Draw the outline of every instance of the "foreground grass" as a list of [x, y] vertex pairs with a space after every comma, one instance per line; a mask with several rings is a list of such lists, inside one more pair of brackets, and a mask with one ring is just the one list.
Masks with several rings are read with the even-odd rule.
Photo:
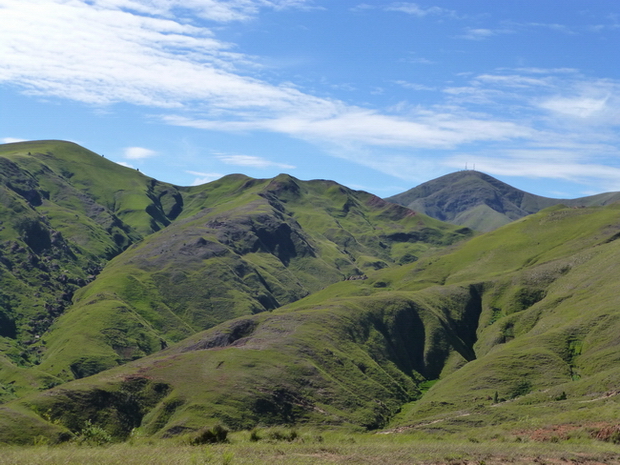
[[153, 441], [132, 444], [128, 443], [97, 447], [71, 445], [19, 447], [13, 446], [0, 448], [0, 464], [121, 464], [125, 465], [140, 464], [162, 465], [187, 464], [361, 464], [423, 464], [430, 465], [451, 464], [466, 464], [491, 465], [508, 463], [520, 465], [525, 464], [620, 464], [620, 446], [586, 439], [579, 442], [564, 441], [557, 443], [528, 441], [524, 442], [508, 442], [508, 438], [480, 442], [458, 439], [421, 439], [408, 434], [377, 435], [363, 434], [303, 434], [294, 442], [250, 441], [248, 433], [233, 434], [229, 444], [190, 446], [171, 440]]

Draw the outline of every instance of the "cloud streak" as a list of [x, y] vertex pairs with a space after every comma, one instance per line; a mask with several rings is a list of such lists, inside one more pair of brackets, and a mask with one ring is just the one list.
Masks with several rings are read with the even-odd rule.
[[271, 167], [275, 167], [283, 169], [295, 169], [296, 167], [292, 165], [270, 161], [258, 156], [227, 154], [221, 154], [216, 157], [222, 162], [231, 165], [246, 167], [257, 168], [262, 169]]
[[149, 158], [157, 156], [157, 152], [146, 148], [140, 147], [127, 147], [124, 151], [124, 157], [131, 160], [140, 160]]

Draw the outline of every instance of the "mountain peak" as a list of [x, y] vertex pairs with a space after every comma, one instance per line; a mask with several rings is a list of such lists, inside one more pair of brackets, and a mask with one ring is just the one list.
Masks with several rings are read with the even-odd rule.
[[488, 231], [562, 201], [534, 195], [513, 187], [485, 173], [473, 170], [465, 170], [452, 173], [427, 182], [405, 192], [391, 197], [386, 200], [405, 206], [441, 220], [470, 227], [480, 231]]

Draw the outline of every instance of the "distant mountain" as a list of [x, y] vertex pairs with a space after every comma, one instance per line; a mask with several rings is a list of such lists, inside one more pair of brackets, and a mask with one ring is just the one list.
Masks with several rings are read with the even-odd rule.
[[575, 199], [556, 199], [539, 196], [522, 191], [481, 172], [469, 170], [449, 174], [422, 184], [403, 193], [387, 198], [387, 200], [444, 221], [459, 225], [466, 226], [479, 231], [490, 231], [510, 222], [539, 211], [550, 206], [561, 204], [569, 206], [601, 206], [620, 200], [620, 192], [602, 194]]

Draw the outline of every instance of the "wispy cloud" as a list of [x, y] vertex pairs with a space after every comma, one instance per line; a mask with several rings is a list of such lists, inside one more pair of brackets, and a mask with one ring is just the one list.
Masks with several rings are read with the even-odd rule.
[[140, 147], [127, 147], [124, 151], [125, 158], [133, 160], [139, 160], [153, 157], [157, 155], [157, 152], [146, 148]]
[[455, 16], [456, 11], [436, 6], [428, 7], [420, 7], [417, 3], [407, 2], [395, 2], [385, 7], [385, 10], [390, 11], [395, 11], [405, 13], [419, 17], [423, 17], [431, 15], [440, 15]]
[[514, 32], [513, 30], [506, 28], [488, 29], [490, 28], [476, 28], [466, 27], [462, 35], [457, 35], [456, 38], [471, 40], [484, 40], [497, 35], [502, 34], [510, 34]]
[[554, 179], [574, 182], [586, 185], [594, 185], [598, 188], [597, 192], [612, 191], [620, 191], [620, 166], [613, 166], [595, 162], [585, 154], [570, 150], [542, 149], [533, 149], [527, 150], [498, 151], [492, 155], [470, 154], [463, 154], [449, 158], [443, 163], [455, 169], [461, 169], [466, 161], [471, 167], [474, 162], [476, 169], [497, 176], [513, 176], [537, 179]]
[[386, 5], [381, 5], [366, 3], [361, 3], [351, 8], [351, 11], [358, 12], [363, 12], [371, 10], [379, 10], [393, 12], [398, 12], [422, 18], [428, 16], [445, 16], [456, 17], [456, 11], [436, 6], [424, 7], [412, 2], [393, 2]]
[[118, 161], [114, 163], [118, 163], [116, 164], [129, 168], [135, 169], [136, 168], [132, 165], [126, 162], [122, 161]]
[[397, 80], [399, 81], [395, 81], [395, 83], [405, 88], [414, 90], [419, 91], [430, 91], [437, 90], [437, 88], [435, 87], [409, 82], [401, 80]]
[[[528, 169], [525, 163], [519, 165], [525, 175], [577, 176], [586, 173], [603, 176], [600, 152], [583, 146], [587, 142], [598, 150], [603, 142], [613, 148], [605, 152], [610, 159], [619, 155], [617, 127], [620, 123], [620, 82], [592, 79], [571, 68], [546, 69], [536, 68], [505, 69], [458, 77], [448, 84], [435, 84], [441, 95], [434, 104], [366, 108], [306, 92], [291, 84], [274, 84], [258, 78], [260, 65], [253, 57], [240, 53], [235, 44], [218, 39], [217, 24], [249, 20], [265, 9], [313, 8], [311, 0], [29, 0], [0, 0], [3, 21], [0, 30], [0, 82], [19, 88], [26, 94], [61, 98], [101, 106], [122, 102], [145, 107], [167, 124], [220, 131], [261, 131], [282, 134], [317, 144], [330, 153], [404, 179], [415, 179], [422, 170], [430, 171], [453, 152], [471, 153], [472, 147], [483, 143], [501, 145], [506, 162], [481, 152], [480, 157], [494, 174], [523, 158], [525, 153], [536, 154]], [[456, 17], [454, 10], [408, 2], [376, 3], [358, 4], [357, 11], [379, 9], [410, 15], [417, 18]], [[561, 25], [540, 23], [500, 23], [498, 27], [466, 28], [461, 38], [476, 40], [537, 28], [571, 32]], [[221, 162], [244, 167], [294, 169], [292, 165], [246, 155], [219, 154]], [[125, 158], [137, 161], [157, 154], [153, 150], [140, 147], [127, 147]], [[551, 170], [551, 154], [560, 148], [564, 158], [563, 169]], [[400, 80], [396, 84], [417, 91], [436, 90], [432, 87]], [[219, 173], [195, 173], [198, 181], [213, 180]], [[207, 21], [185, 21], [187, 11]], [[524, 151], [519, 157], [505, 150], [518, 146]], [[541, 151], [541, 143], [556, 144]], [[615, 176], [615, 170], [610, 170], [605, 179]]]
[[457, 145], [476, 141], [503, 140], [514, 138], [525, 137], [531, 132], [529, 128], [510, 122], [440, 113], [421, 114], [416, 118], [409, 118], [386, 115], [363, 109], [348, 109], [340, 114], [316, 119], [308, 118], [303, 115], [261, 120], [232, 122], [196, 119], [179, 116], [166, 116], [164, 120], [171, 124], [202, 129], [236, 131], [264, 130], [281, 133], [312, 141], [328, 141], [338, 145], [361, 144], [382, 147], [453, 148]]
[[554, 23], [543, 23], [532, 22], [524, 24], [526, 27], [543, 28], [567, 34], [574, 34], [574, 31], [569, 27], [565, 25]]
[[[172, 13], [181, 3], [153, 1], [148, 3], [128, 0], [77, 0], [70, 2], [62, 0], [2, 0], [4, 25], [0, 29], [0, 81], [17, 84], [28, 94], [54, 96], [100, 105], [121, 102], [168, 108], [180, 108], [188, 104], [209, 106], [215, 110], [267, 106], [268, 101], [283, 102], [294, 100], [299, 94], [286, 87], [276, 87], [235, 73], [236, 69], [255, 65], [250, 58], [232, 51], [233, 45], [216, 39], [210, 29], [173, 19]], [[222, 1], [212, 0], [195, 0], [183, 3], [183, 7], [214, 21], [229, 21], [246, 19], [262, 7], [280, 8], [297, 6], [303, 1], [251, 0]]]
[[193, 171], [186, 171], [187, 173], [198, 177], [194, 179], [191, 185], [194, 186], [205, 184], [214, 181], [223, 177], [224, 175], [220, 173], [209, 173]]
[[12, 143], [25, 142], [26, 140], [24, 139], [8, 137], [6, 137], [1, 139], [0, 139], [2, 143], [7, 144]]
[[221, 162], [232, 165], [262, 169], [270, 167], [275, 167], [285, 169], [295, 169], [295, 166], [288, 164], [275, 162], [267, 160], [261, 157], [235, 154], [220, 154], [216, 156]]

